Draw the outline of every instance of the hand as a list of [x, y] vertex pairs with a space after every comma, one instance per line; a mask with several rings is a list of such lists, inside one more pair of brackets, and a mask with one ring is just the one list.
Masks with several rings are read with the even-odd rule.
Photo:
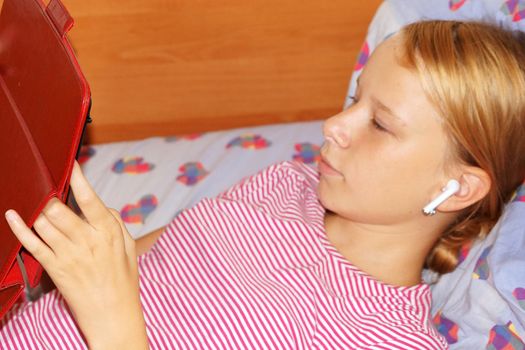
[[91, 347], [117, 345], [122, 345], [123, 337], [130, 338], [130, 334], [138, 335], [141, 341], [132, 345], [147, 344], [144, 320], [140, 303], [137, 261], [135, 242], [126, 229], [117, 211], [106, 207], [89, 184], [75, 161], [70, 183], [75, 198], [85, 220], [76, 215], [72, 210], [56, 198], [50, 200], [34, 223], [34, 228], [38, 235], [33, 233], [14, 210], [6, 211], [6, 217], [13, 232], [22, 244], [42, 265], [64, 297]]

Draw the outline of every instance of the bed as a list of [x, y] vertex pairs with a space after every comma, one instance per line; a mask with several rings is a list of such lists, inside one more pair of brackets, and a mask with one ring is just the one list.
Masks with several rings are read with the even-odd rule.
[[[525, 1], [470, 0], [384, 1], [338, 1], [306, 4], [292, 1], [218, 2], [128, 2], [123, 11], [122, 1], [70, 1], [64, 1], [78, 21], [70, 37], [93, 90], [93, 125], [89, 126], [89, 141], [83, 146], [79, 160], [87, 177], [105, 203], [119, 211], [131, 234], [136, 238], [168, 223], [183, 209], [191, 206], [204, 197], [213, 196], [245, 177], [281, 160], [293, 160], [316, 166], [322, 140], [320, 119], [331, 115], [347, 104], [346, 94], [352, 95], [356, 79], [371, 52], [383, 39], [396, 31], [404, 24], [423, 18], [483, 19], [516, 29], [525, 30]], [[507, 206], [504, 215], [487, 240], [463, 248], [457, 270], [435, 281], [429, 272], [424, 277], [432, 286], [434, 302], [432, 312], [434, 323], [453, 349], [525, 349], [525, 225], [525, 189], [522, 185]], [[204, 25], [195, 25], [193, 18], [200, 18]]]

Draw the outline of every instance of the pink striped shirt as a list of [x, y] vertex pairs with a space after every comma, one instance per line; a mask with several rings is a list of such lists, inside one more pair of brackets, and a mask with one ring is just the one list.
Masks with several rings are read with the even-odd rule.
[[[214, 199], [204, 199], [191, 209], [184, 211], [171, 222], [150, 251], [139, 258], [141, 297], [151, 349], [433, 349], [447, 349], [447, 344], [431, 324], [429, 314], [431, 299], [429, 287], [423, 284], [411, 287], [394, 287], [380, 282], [358, 269], [341, 256], [326, 238], [323, 221], [324, 211], [316, 196], [318, 176], [315, 170], [299, 163], [285, 162], [270, 167], [238, 184]], [[54, 291], [34, 302], [19, 305], [4, 319], [0, 333], [0, 347], [8, 349], [86, 349], [85, 344], [60, 294]]]

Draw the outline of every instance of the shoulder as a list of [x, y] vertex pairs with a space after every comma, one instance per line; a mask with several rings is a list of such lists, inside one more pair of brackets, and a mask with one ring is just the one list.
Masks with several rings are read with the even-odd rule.
[[[218, 199], [237, 200], [259, 200], [263, 197], [274, 194], [277, 190], [286, 188], [289, 191], [294, 192], [311, 190], [315, 191], [318, 181], [318, 174], [316, 169], [312, 167], [299, 162], [291, 161], [284, 161], [270, 166], [251, 176], [245, 178], [229, 189], [218, 195]], [[256, 195], [258, 198], [251, 198]]]
[[263, 215], [272, 220], [300, 222], [307, 225], [316, 222], [322, 218], [323, 209], [318, 200], [317, 192], [318, 174], [316, 169], [302, 163], [291, 161], [287, 161], [272, 165], [252, 176], [246, 178], [213, 200], [224, 211], [230, 211], [236, 208], [242, 208], [258, 215]]

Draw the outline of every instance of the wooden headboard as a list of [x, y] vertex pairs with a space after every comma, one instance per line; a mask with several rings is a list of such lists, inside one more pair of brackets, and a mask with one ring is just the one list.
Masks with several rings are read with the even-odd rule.
[[94, 122], [88, 129], [88, 142], [97, 143], [238, 127], [242, 126], [325, 118], [341, 109], [350, 76], [369, 23], [381, 0], [341, 0], [319, 1], [273, 0], [62, 0], [76, 21], [69, 35], [82, 68], [91, 87], [93, 102], [92, 115]]

